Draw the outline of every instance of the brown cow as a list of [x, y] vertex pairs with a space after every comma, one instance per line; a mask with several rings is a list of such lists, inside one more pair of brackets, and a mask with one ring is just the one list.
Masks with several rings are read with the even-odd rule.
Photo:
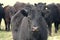
[[20, 10], [26, 6], [26, 4], [24, 3], [16, 2], [14, 6], [16, 10], [16, 11]]
[[6, 26], [5, 30], [9, 31], [10, 29], [10, 22], [11, 18], [15, 13], [16, 11], [14, 7], [8, 5], [4, 7], [5, 15], [5, 24]]

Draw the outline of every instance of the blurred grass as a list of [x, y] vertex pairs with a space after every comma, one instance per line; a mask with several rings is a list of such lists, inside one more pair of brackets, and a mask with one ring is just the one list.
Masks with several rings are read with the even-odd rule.
[[1, 31], [0, 32], [0, 40], [12, 40], [12, 36], [11, 32]]
[[0, 30], [0, 40], [13, 40], [12, 36], [12, 32], [10, 30], [9, 32], [5, 31], [5, 27], [4, 20], [2, 18], [1, 27], [2, 30]]
[[[9, 32], [5, 31], [4, 32], [5, 28], [4, 20], [2, 20], [1, 25], [1, 29], [3, 30], [0, 30], [0, 40], [13, 40], [12, 36], [12, 32], [10, 30]], [[60, 40], [60, 29], [56, 35], [54, 32], [54, 26], [52, 26], [52, 36], [50, 36], [49, 35], [48, 40]], [[53, 23], [52, 25], [54, 25]]]
[[[60, 29], [59, 29], [57, 34], [53, 31], [55, 31], [54, 24], [52, 24], [52, 36], [50, 36], [49, 35], [48, 40], [60, 40]], [[60, 28], [60, 25], [59, 26]]]

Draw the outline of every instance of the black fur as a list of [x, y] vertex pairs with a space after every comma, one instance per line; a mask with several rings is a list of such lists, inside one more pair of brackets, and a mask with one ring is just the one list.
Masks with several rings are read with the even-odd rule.
[[27, 17], [28, 15], [28, 14], [25, 10], [21, 10], [21, 12], [23, 15]]

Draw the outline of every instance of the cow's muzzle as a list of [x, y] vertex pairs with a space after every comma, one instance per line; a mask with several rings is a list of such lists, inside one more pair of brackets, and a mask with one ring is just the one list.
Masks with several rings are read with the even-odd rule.
[[39, 27], [32, 27], [32, 31], [35, 32], [35, 31], [39, 31], [38, 28]]

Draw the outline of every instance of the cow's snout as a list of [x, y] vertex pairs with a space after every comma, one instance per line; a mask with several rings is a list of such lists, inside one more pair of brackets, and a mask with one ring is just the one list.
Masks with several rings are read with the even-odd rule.
[[32, 27], [32, 31], [35, 32], [33, 31], [38, 31], [38, 27]]

